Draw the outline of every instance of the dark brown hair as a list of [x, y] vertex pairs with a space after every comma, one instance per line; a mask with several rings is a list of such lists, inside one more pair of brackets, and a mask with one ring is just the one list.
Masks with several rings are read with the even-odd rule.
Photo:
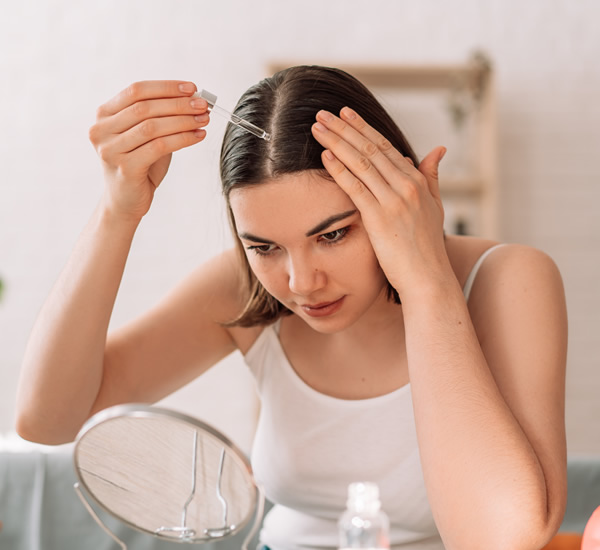
[[[252, 272], [237, 232], [229, 200], [230, 191], [236, 188], [264, 183], [284, 175], [310, 170], [322, 171], [324, 176], [329, 177], [322, 164], [321, 155], [323, 148], [313, 137], [311, 131], [317, 112], [323, 109], [338, 115], [343, 106], [353, 108], [370, 125], [387, 138], [398, 151], [418, 165], [418, 159], [397, 125], [369, 90], [354, 77], [339, 69], [316, 66], [298, 66], [283, 70], [251, 87], [240, 99], [234, 111], [235, 114], [264, 129], [272, 135], [270, 141], [264, 141], [230, 123], [226, 129], [221, 151], [220, 164], [222, 190], [227, 202], [228, 214], [238, 250], [241, 255], [247, 280], [249, 295], [247, 303], [239, 316], [230, 322], [229, 326], [253, 326], [271, 323], [281, 316], [292, 312], [267, 292]], [[387, 298], [400, 304], [397, 291], [388, 283]]]

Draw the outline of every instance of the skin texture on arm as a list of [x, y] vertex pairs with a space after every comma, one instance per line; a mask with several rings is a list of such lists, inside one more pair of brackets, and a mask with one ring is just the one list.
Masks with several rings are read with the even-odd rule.
[[323, 165], [359, 209], [381, 267], [401, 298], [404, 318], [406, 349], [421, 460], [432, 510], [445, 545], [450, 550], [510, 548], [533, 550], [542, 546], [559, 527], [565, 504], [566, 457], [564, 426], [564, 381], [566, 346], [566, 316], [562, 284], [555, 266], [544, 254], [526, 247], [507, 246], [492, 253], [477, 278], [470, 303], [470, 312], [447, 255], [442, 232], [443, 216], [436, 171], [444, 149], [433, 150], [417, 169], [351, 110], [344, 108], [339, 119], [330, 113], [319, 113], [312, 134], [325, 148]]
[[107, 328], [136, 225], [128, 222], [120, 224], [98, 207], [80, 238], [70, 259], [41, 310], [30, 337], [23, 362], [17, 396], [17, 431], [24, 438], [47, 444], [63, 443], [71, 439], [87, 416], [101, 382], [104, 347]]

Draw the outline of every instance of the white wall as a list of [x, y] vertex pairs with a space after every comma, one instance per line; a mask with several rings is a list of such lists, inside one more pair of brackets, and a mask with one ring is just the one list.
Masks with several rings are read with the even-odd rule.
[[[168, 78], [190, 79], [219, 96], [220, 105], [232, 107], [243, 90], [264, 76], [269, 60], [327, 64], [358, 63], [439, 63], [464, 61], [475, 48], [484, 49], [492, 59], [497, 78], [503, 238], [541, 247], [555, 258], [564, 276], [569, 305], [570, 333], [567, 416], [570, 453], [600, 453], [600, 292], [600, 215], [600, 164], [597, 159], [600, 142], [600, 35], [597, 31], [600, 4], [592, 0], [519, 0], [397, 1], [371, 0], [368, 4], [343, 0], [293, 2], [230, 0], [209, 3], [201, 0], [104, 0], [100, 2], [15, 0], [3, 5], [0, 16], [0, 274], [7, 286], [0, 308], [0, 432], [12, 428], [15, 387], [25, 343], [34, 318], [101, 192], [101, 170], [86, 136], [97, 106], [134, 80]], [[151, 305], [194, 266], [230, 243], [218, 189], [217, 168], [222, 122], [214, 120], [205, 143], [176, 155], [168, 179], [161, 186], [152, 209], [137, 236], [114, 315], [114, 324], [122, 324]], [[249, 427], [256, 411], [250, 380], [237, 356], [170, 403], [218, 425], [247, 449]], [[230, 412], [219, 405], [227, 401]]]

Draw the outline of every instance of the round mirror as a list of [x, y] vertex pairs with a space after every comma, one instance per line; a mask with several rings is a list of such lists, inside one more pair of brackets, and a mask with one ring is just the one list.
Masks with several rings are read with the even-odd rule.
[[120, 405], [97, 413], [84, 426], [77, 437], [74, 452], [75, 470], [80, 483], [86, 491], [103, 509], [132, 527], [155, 536], [182, 542], [199, 542], [221, 538], [236, 533], [243, 528], [257, 511], [262, 509], [262, 495], [255, 484], [250, 465], [244, 454], [225, 436], [210, 426], [196, 419], [170, 410], [144, 405]]

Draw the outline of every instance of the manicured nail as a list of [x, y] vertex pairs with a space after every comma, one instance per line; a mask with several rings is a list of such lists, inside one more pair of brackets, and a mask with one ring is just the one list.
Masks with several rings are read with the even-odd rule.
[[332, 152], [328, 150], [325, 150], [324, 153], [325, 156], [328, 160], [333, 161], [335, 158]]
[[196, 91], [196, 87], [193, 83], [187, 82], [188, 83], [183, 83], [179, 84], [179, 90], [183, 93], [192, 93]]
[[203, 138], [206, 134], [206, 130], [202, 129], [198, 129], [194, 130], [194, 135], [198, 138]]
[[443, 150], [440, 155], [438, 162], [439, 164], [446, 154], [447, 150], [446, 148], [443, 148]]
[[199, 109], [205, 109], [209, 106], [205, 99], [197, 98], [190, 101], [190, 106], [191, 104], [192, 108]]
[[328, 131], [326, 127], [322, 124], [319, 122], [318, 122], [314, 124], [314, 128], [319, 131], [323, 133], [327, 132]]
[[198, 115], [194, 116], [195, 121], [202, 123], [207, 122], [208, 122], [210, 118], [207, 112], [206, 114]]
[[333, 115], [327, 111], [323, 110], [320, 110], [317, 117], [326, 122], [332, 121], [331, 120], [333, 119]]
[[341, 114], [345, 116], [348, 120], [352, 120], [357, 118], [357, 115], [355, 111], [348, 107], [344, 107], [341, 111]]

